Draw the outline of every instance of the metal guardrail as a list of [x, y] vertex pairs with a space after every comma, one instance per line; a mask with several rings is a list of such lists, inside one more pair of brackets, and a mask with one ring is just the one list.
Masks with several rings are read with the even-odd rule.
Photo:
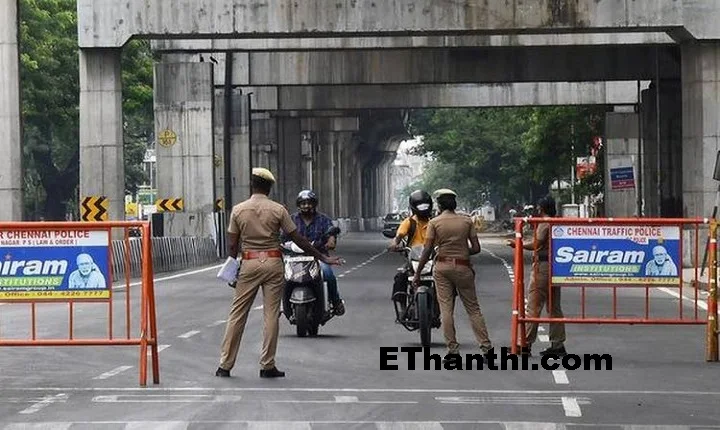
[[[152, 237], [152, 257], [154, 273], [175, 271], [213, 263], [219, 261], [218, 252], [215, 242], [210, 238], [186, 237]], [[141, 239], [132, 237], [126, 242], [122, 240], [112, 240], [113, 260], [113, 283], [125, 278], [126, 255], [130, 255], [130, 277], [137, 277], [141, 275]], [[125, 247], [129, 245], [129, 252], [125, 252]]]

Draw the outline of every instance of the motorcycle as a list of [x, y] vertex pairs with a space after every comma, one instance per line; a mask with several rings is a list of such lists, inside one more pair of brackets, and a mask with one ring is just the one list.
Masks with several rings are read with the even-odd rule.
[[[328, 297], [328, 288], [323, 276], [319, 261], [315, 257], [308, 255], [293, 241], [282, 243], [284, 267], [286, 284], [283, 302], [284, 312], [290, 324], [296, 326], [297, 337], [317, 336], [320, 326], [324, 326], [334, 315]], [[339, 227], [331, 227], [324, 236], [324, 241], [330, 236], [337, 236], [340, 232]]]
[[[432, 252], [420, 275], [420, 283], [417, 289], [413, 290], [412, 281], [419, 265], [419, 261], [423, 251], [423, 245], [411, 247], [404, 244], [403, 250], [406, 260], [406, 267], [397, 270], [407, 272], [407, 290], [403, 292], [396, 292], [393, 296], [393, 301], [397, 322], [409, 331], [419, 330], [421, 346], [426, 347], [431, 346], [432, 329], [441, 326], [439, 305], [437, 298], [435, 284], [432, 274], [436, 249]], [[384, 236], [392, 238], [391, 232], [383, 232]]]

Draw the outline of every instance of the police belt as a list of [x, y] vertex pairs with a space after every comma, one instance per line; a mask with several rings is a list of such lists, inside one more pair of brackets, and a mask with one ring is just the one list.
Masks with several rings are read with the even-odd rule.
[[437, 257], [437, 262], [442, 262], [449, 263], [457, 265], [462, 265], [466, 266], [471, 267], [471, 263], [469, 259], [452, 258], [448, 257]]
[[275, 249], [274, 250], [258, 251], [251, 250], [242, 252], [242, 259], [247, 260], [263, 258], [281, 258], [283, 253], [279, 250]]

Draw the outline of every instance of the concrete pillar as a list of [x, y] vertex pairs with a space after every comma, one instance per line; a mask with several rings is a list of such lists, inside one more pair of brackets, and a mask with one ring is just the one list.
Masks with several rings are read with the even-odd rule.
[[300, 120], [296, 118], [278, 118], [278, 146], [279, 164], [276, 178], [278, 182], [277, 187], [279, 201], [287, 205], [291, 212], [294, 207], [297, 194], [303, 189], [309, 188], [309, 184], [304, 181], [306, 175], [302, 160], [302, 137], [300, 124]]
[[316, 142], [314, 156], [314, 177], [313, 188], [318, 195], [320, 200], [318, 209], [333, 218], [337, 218], [336, 205], [336, 147], [337, 133], [329, 131], [315, 132]]
[[[182, 198], [184, 202], [184, 213], [212, 213], [215, 199], [214, 176], [214, 156], [213, 107], [214, 100], [212, 63], [197, 63], [160, 63], [155, 66], [155, 123], [157, 170], [158, 199], [169, 199]], [[175, 139], [165, 139], [168, 135]]]
[[3, 137], [0, 141], [0, 149], [3, 155], [0, 159], [0, 201], [0, 221], [21, 221], [23, 217], [23, 162], [20, 111], [19, 61], [18, 38], [18, 4], [16, 0], [7, 0], [0, 2], [0, 77], [0, 128], [3, 132]]
[[[229, 152], [230, 174], [229, 179], [230, 203], [225, 205], [226, 210], [250, 196], [250, 167], [251, 163], [250, 154], [250, 136], [248, 96], [241, 94], [240, 89], [233, 89], [230, 102], [231, 106], [229, 134]], [[215, 152], [214, 160], [215, 182], [215, 193], [216, 199], [225, 199], [227, 185], [225, 179], [225, 166], [226, 162], [225, 145], [225, 93], [223, 89], [215, 89], [215, 112], [214, 116]]]
[[355, 154], [358, 144], [353, 138], [353, 133], [342, 133], [342, 143], [339, 148], [340, 150], [338, 155], [340, 170], [338, 177], [338, 193], [340, 205], [339, 206], [339, 216], [343, 218], [360, 217], [359, 211], [354, 206], [357, 201], [361, 191], [355, 188], [355, 178], [357, 174]]
[[[634, 112], [610, 112], [605, 115], [605, 143], [604, 147], [605, 165], [604, 216], [611, 217], [633, 217], [638, 215], [639, 173], [638, 159], [639, 125], [638, 114]], [[625, 180], [629, 168], [634, 181], [632, 184]]]
[[[683, 113], [681, 109], [681, 87], [678, 81], [662, 80], [659, 85], [659, 121], [658, 116], [657, 82], [653, 82], [648, 90], [643, 91], [641, 109], [643, 140], [643, 149], [642, 160], [643, 168], [642, 189], [644, 201], [644, 216], [682, 217], [682, 158], [683, 154], [681, 130]], [[657, 137], [659, 131], [660, 135], [659, 145]]]
[[124, 155], [122, 119], [121, 56], [121, 49], [81, 49], [79, 56], [79, 129], [80, 165], [79, 180], [80, 202], [86, 197], [97, 196], [105, 196], [108, 201], [108, 220], [125, 220], [124, 199], [125, 180], [124, 167]]
[[716, 193], [718, 189], [718, 182], [712, 179], [717, 152], [720, 148], [720, 42], [689, 43], [682, 44], [682, 137], [683, 145], [682, 158], [684, 215], [688, 217], [707, 217], [711, 215], [715, 202]]
[[[269, 169], [276, 176], [276, 180], [280, 180], [278, 177], [278, 120], [269, 116], [267, 113], [252, 113], [251, 129], [252, 167], [263, 167]], [[281, 200], [277, 184], [273, 188], [269, 197], [277, 201]]]

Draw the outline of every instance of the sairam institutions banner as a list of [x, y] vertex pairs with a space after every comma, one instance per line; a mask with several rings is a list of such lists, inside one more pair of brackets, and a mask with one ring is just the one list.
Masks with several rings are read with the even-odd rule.
[[108, 264], [110, 239], [107, 231], [73, 230], [38, 230], [21, 231], [11, 230], [0, 230], [0, 300], [75, 299], [108, 299], [110, 295], [110, 288]]
[[608, 284], [612, 285], [633, 284], [679, 284], [680, 280], [679, 268], [681, 264], [680, 253], [680, 226], [584, 225], [554, 225], [552, 229], [552, 283], [557, 284]]

